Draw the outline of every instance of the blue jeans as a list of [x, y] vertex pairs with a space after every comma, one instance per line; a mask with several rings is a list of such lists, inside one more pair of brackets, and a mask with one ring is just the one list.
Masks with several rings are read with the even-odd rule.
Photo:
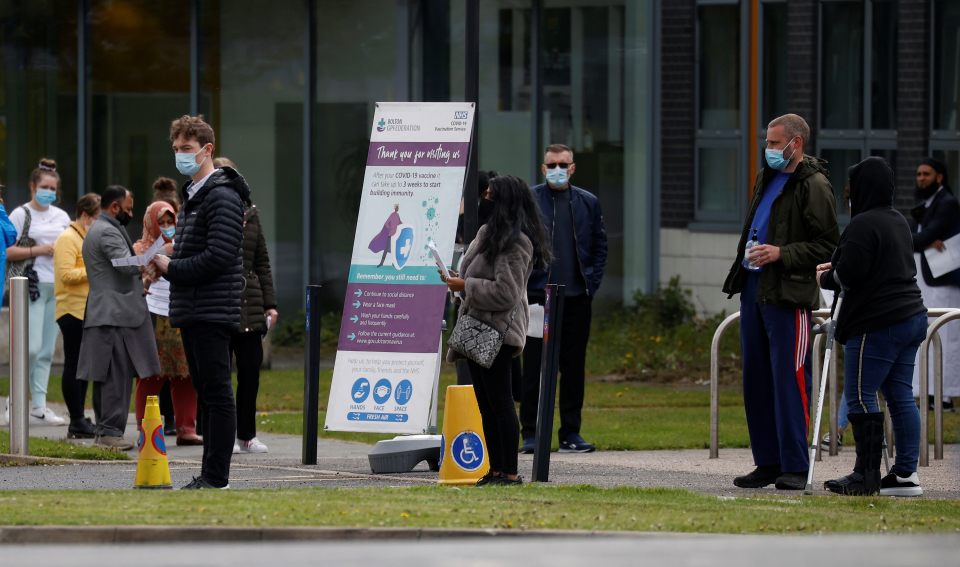
[[849, 414], [880, 412], [875, 400], [879, 389], [884, 395], [894, 427], [896, 444], [896, 463], [891, 471], [901, 476], [909, 476], [917, 470], [921, 437], [919, 411], [913, 399], [912, 386], [913, 369], [918, 349], [925, 337], [927, 328], [927, 318], [925, 313], [920, 313], [902, 322], [880, 330], [848, 339], [844, 346], [845, 356], [845, 376], [844, 393]]

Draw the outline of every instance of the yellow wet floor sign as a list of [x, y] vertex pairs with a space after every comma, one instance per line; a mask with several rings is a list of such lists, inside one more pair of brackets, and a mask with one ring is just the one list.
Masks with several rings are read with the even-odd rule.
[[473, 485], [488, 471], [489, 467], [481, 420], [473, 386], [448, 386], [446, 396], [442, 430], [439, 484], [454, 485]]
[[162, 424], [157, 396], [147, 396], [144, 418], [141, 425], [139, 454], [135, 484], [135, 488], [154, 489], [172, 489], [172, 485], [167, 457]]

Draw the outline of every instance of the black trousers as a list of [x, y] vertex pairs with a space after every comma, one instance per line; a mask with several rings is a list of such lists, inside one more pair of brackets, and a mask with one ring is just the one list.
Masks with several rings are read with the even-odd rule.
[[259, 387], [260, 369], [263, 359], [262, 334], [255, 332], [242, 332], [233, 335], [230, 342], [230, 351], [236, 357], [237, 371], [236, 405], [237, 413], [237, 438], [243, 441], [248, 441], [256, 437], [256, 404]]
[[519, 424], [512, 392], [511, 379], [512, 355], [516, 349], [507, 345], [503, 345], [491, 368], [487, 369], [472, 361], [468, 361], [482, 422], [484, 435], [487, 447], [490, 470], [510, 474], [517, 474], [518, 461], [517, 444], [519, 432]]
[[66, 314], [57, 320], [63, 337], [64, 361], [62, 380], [62, 391], [71, 419], [83, 418], [84, 408], [88, 385], [88, 381], [81, 381], [76, 379], [83, 332], [83, 320], [77, 318], [70, 314]]
[[[579, 434], [581, 426], [581, 414], [584, 398], [586, 348], [588, 343], [592, 313], [592, 297], [585, 294], [565, 298], [559, 360], [559, 379], [558, 383], [560, 420], [559, 439], [564, 440], [568, 434]], [[523, 355], [523, 373], [520, 412], [521, 434], [523, 439], [535, 438], [540, 381], [540, 369], [543, 339], [527, 337]], [[544, 304], [544, 296], [529, 295], [529, 303]]]
[[233, 331], [229, 326], [221, 324], [198, 323], [181, 328], [181, 334], [192, 382], [197, 393], [199, 418], [202, 422], [203, 440], [203, 450], [201, 477], [217, 488], [228, 485], [230, 464], [236, 432], [237, 419], [230, 364], [230, 341]]

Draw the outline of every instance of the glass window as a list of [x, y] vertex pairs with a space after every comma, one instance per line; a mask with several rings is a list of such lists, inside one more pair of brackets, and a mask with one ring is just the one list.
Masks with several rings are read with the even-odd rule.
[[699, 128], [707, 130], [734, 130], [740, 128], [740, 6], [736, 3], [722, 5], [702, 5], [698, 7], [699, 21], [699, 97], [700, 115]]
[[847, 173], [848, 168], [860, 162], [862, 153], [860, 149], [835, 149], [823, 148], [820, 152], [820, 157], [827, 161], [826, 168], [831, 174], [829, 178], [836, 197], [838, 215], [849, 217], [849, 212], [846, 207], [844, 195], [846, 188], [850, 185]]
[[787, 113], [787, 70], [789, 66], [787, 54], [787, 3], [783, 2], [763, 3], [763, 25], [762, 29], [763, 45], [761, 56], [763, 61], [762, 74], [762, 93], [761, 130], [772, 120]]
[[77, 194], [77, 97], [77, 10], [75, 2], [63, 0], [33, 0], [29, 2], [5, 3], [0, 12], [0, 183], [6, 186], [0, 190], [8, 212], [31, 199], [28, 177], [43, 156], [57, 160], [61, 183], [62, 201], [57, 205], [73, 215]]
[[960, 130], [960, 121], [957, 116], [960, 111], [960, 0], [937, 0], [934, 4], [934, 55], [933, 130]]
[[300, 0], [272, 0], [272, 10], [263, 10], [261, 0], [231, 0], [227, 2], [204, 2], [204, 95], [202, 106], [213, 124], [217, 137], [217, 154], [231, 159], [251, 187], [251, 199], [258, 209], [269, 251], [280, 311], [291, 316], [302, 309], [302, 267], [303, 107], [304, 7]]
[[898, 27], [897, 2], [893, 0], [872, 1], [871, 95], [871, 120], [870, 129], [875, 130], [896, 130], [897, 118], [897, 47]]
[[863, 129], [864, 115], [863, 92], [864, 6], [863, 2], [822, 2], [822, 75], [821, 79], [822, 125], [824, 129]]
[[955, 188], [958, 184], [958, 180], [960, 180], [960, 150], [934, 150], [932, 153], [934, 158], [939, 160], [947, 166], [948, 177]]
[[156, 2], [151, 0], [99, 0], [91, 3], [91, 46], [90, 191], [102, 192], [107, 185], [120, 184], [130, 189], [134, 196], [135, 213], [128, 229], [132, 237], [140, 235], [144, 210], [152, 201], [152, 183], [159, 176], [171, 177], [179, 182], [185, 178], [177, 172], [167, 136], [172, 120], [190, 112], [190, 38], [187, 3]]
[[736, 147], [716, 147], [714, 148], [699, 148], [698, 153], [699, 160], [698, 183], [698, 209], [703, 212], [718, 213], [735, 213], [739, 212], [738, 199], [738, 151]]

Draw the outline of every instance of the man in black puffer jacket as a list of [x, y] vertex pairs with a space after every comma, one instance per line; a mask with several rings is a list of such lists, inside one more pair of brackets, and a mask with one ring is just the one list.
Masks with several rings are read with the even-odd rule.
[[232, 168], [216, 169], [212, 162], [214, 135], [212, 128], [199, 117], [184, 116], [172, 123], [170, 135], [179, 171], [193, 178], [181, 188], [182, 207], [178, 220], [172, 259], [162, 256], [155, 257], [153, 262], [171, 284], [170, 321], [172, 326], [180, 328], [192, 381], [197, 393], [204, 437], [201, 473], [184, 489], [228, 488], [230, 462], [236, 433], [236, 412], [231, 381], [229, 344], [232, 334], [239, 330], [243, 282], [241, 248], [243, 229], [244, 201], [249, 198], [250, 190], [243, 177]]

